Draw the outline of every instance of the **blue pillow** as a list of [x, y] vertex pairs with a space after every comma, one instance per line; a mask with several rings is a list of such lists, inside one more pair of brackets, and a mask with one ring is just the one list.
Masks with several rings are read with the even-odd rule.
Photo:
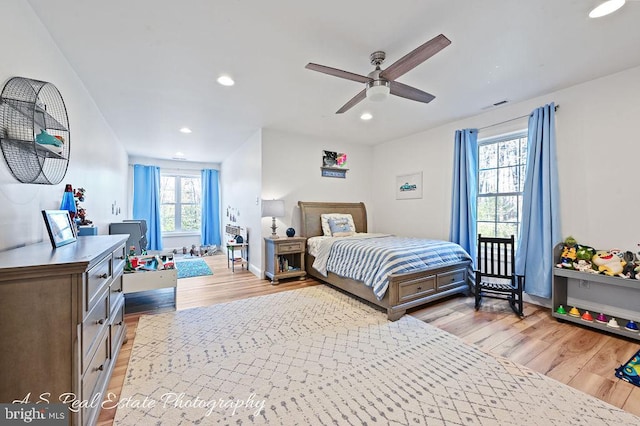
[[354, 230], [351, 229], [350, 224], [347, 218], [331, 218], [328, 221], [332, 236], [337, 237], [350, 236], [354, 234]]

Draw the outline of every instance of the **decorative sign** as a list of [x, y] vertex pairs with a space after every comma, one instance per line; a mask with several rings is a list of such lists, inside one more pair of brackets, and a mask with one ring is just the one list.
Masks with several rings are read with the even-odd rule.
[[422, 172], [418, 172], [410, 174], [402, 175], [398, 175], [396, 178], [396, 199], [417, 199], [422, 198]]
[[346, 173], [349, 169], [344, 169], [329, 167], [321, 167], [321, 175], [324, 177], [345, 178], [346, 178]]

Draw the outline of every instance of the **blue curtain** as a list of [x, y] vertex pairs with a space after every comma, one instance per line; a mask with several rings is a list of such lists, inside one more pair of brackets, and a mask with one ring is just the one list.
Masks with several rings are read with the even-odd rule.
[[219, 181], [219, 174], [218, 170], [206, 169], [201, 172], [202, 191], [201, 230], [201, 240], [203, 245], [215, 245], [219, 246], [221, 244], [220, 223]]
[[478, 133], [477, 129], [456, 130], [455, 136], [453, 181], [451, 215], [449, 240], [458, 244], [469, 253], [475, 265], [477, 254], [477, 232], [476, 217], [477, 195], [478, 155], [477, 137]]
[[133, 219], [146, 220], [147, 226], [147, 249], [152, 250], [162, 250], [162, 239], [160, 215], [160, 168], [155, 166], [149, 166], [134, 164], [133, 189]]
[[528, 130], [528, 151], [526, 177], [523, 195], [523, 207], [520, 236], [516, 259], [516, 273], [525, 276], [526, 293], [546, 298], [551, 297], [554, 246], [561, 241], [555, 129], [555, 105], [551, 103], [533, 111], [529, 119]]

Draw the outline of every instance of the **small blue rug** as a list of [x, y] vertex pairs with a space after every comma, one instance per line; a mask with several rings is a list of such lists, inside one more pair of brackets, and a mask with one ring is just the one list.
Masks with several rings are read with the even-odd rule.
[[177, 279], [195, 277], [200, 276], [213, 275], [213, 273], [207, 264], [203, 259], [195, 259], [191, 260], [176, 260], [175, 262], [177, 270]]

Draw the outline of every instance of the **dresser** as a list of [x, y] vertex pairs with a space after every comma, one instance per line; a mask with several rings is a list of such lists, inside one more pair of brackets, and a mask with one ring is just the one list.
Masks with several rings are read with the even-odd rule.
[[77, 413], [70, 411], [71, 425], [92, 425], [96, 422], [110, 377], [126, 333], [124, 321], [123, 271], [126, 259], [125, 245], [128, 235], [80, 236], [77, 242], [54, 249], [46, 242], [0, 252], [0, 368], [2, 375], [0, 382], [0, 402], [5, 403], [28, 398], [28, 402], [38, 402], [43, 396], [52, 403], [60, 402], [61, 395], [65, 395], [69, 403], [72, 397], [81, 408]]

